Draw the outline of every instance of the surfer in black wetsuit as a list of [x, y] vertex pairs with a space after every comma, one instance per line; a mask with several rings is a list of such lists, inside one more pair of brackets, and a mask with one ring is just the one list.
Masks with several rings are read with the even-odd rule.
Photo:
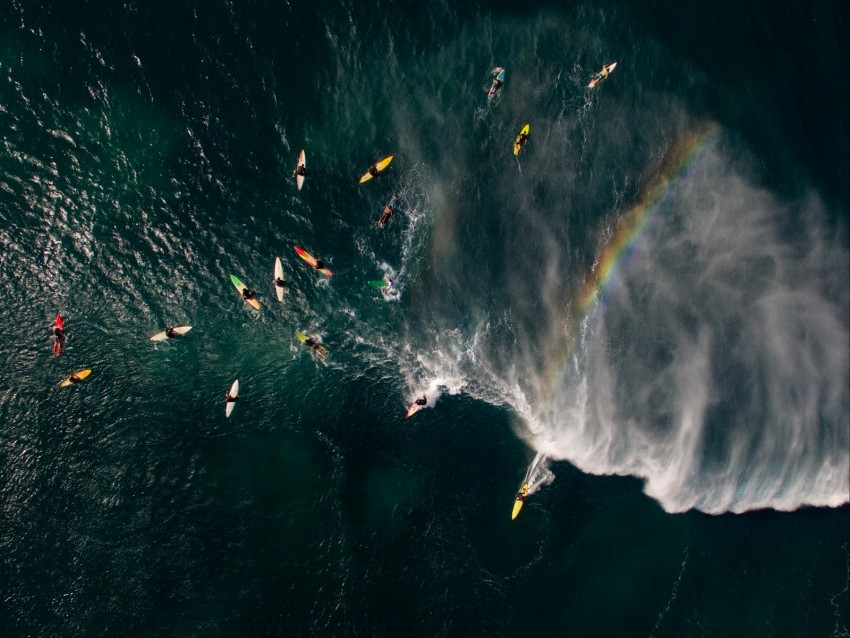
[[249, 300], [253, 299], [255, 295], [255, 291], [251, 290], [247, 288], [243, 288], [242, 295], [245, 300]]
[[327, 354], [327, 350], [320, 344], [310, 337], [306, 337], [303, 343], [310, 348], [316, 352], [319, 356], [323, 358]]
[[276, 277], [273, 282], [275, 286], [281, 288], [286, 287], [287, 283], [284, 279]]
[[79, 377], [76, 373], [72, 373], [68, 378], [68, 381], [74, 384], [80, 383], [83, 379]]
[[238, 401], [238, 396], [231, 396], [229, 392], [229, 390], [226, 394], [226, 403], [232, 403]]
[[60, 356], [65, 342], [65, 337], [64, 330], [58, 326], [53, 327], [53, 334], [54, 340], [53, 351], [56, 356]]
[[516, 142], [518, 149], [521, 149], [525, 144], [528, 140], [529, 138], [528, 134], [523, 132], [524, 133], [520, 133]]
[[300, 164], [296, 166], [296, 168], [292, 171], [293, 176], [306, 176], [306, 166], [302, 164]]
[[170, 326], [166, 328], [165, 332], [166, 336], [170, 339], [173, 339], [179, 337], [179, 336], [176, 332], [175, 328], [172, 326]]
[[368, 169], [367, 173], [373, 177], [377, 177], [379, 173], [378, 169], [377, 168], [377, 164], [372, 164]]
[[420, 406], [424, 406], [427, 405], [427, 396], [423, 394], [423, 397], [416, 399], [415, 404]]
[[325, 268], [325, 266], [324, 262], [320, 259], [316, 259], [314, 269], [321, 270]]

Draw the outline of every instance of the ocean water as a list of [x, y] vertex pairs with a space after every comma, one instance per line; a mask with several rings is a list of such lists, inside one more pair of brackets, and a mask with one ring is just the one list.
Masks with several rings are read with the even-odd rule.
[[[764, 8], [760, 3], [478, 2], [13, 2], [0, 13], [0, 269], [5, 300], [0, 306], [0, 626], [8, 636], [540, 636], [847, 636], [850, 511], [850, 249], [848, 239], [849, 18], [846, 3], [822, 2]], [[296, 244], [323, 258], [335, 276], [323, 279], [294, 255]], [[262, 309], [251, 311], [229, 283], [231, 272], [257, 290]], [[61, 358], [51, 354], [50, 326], [61, 311], [69, 338]], [[153, 345], [148, 338], [169, 324], [194, 326], [180, 341]], [[330, 352], [319, 361], [294, 338], [296, 330], [318, 336]], [[270, 280], [277, 255], [291, 284], [279, 305]], [[516, 489], [526, 479], [533, 492], [515, 522], [508, 517]], [[308, 178], [299, 193], [290, 174], [300, 149], [307, 152]], [[370, 164], [393, 153], [391, 167], [366, 185], [356, 182]], [[238, 377], [242, 394], [231, 418], [224, 418], [224, 393]], [[591, 74], [614, 59], [618, 68], [595, 91], [585, 88]], [[392, 194], [403, 206], [384, 229], [374, 224]], [[60, 390], [61, 378], [82, 367], [94, 370], [84, 384]], [[490, 70], [506, 67], [505, 88], [488, 102]], [[397, 279], [397, 293], [384, 295], [365, 283], [386, 274]], [[516, 159], [512, 139], [529, 122], [531, 141]], [[424, 392], [429, 407], [405, 422], [404, 410]]]

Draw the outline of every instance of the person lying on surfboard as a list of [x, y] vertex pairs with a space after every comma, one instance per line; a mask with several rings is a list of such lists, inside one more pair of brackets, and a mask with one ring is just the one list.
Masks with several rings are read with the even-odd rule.
[[287, 283], [284, 279], [280, 278], [274, 278], [273, 282], [275, 286], [281, 288], [286, 287]]
[[291, 174], [294, 176], [306, 176], [306, 169], [305, 165], [301, 164], [298, 164]]
[[367, 170], [368, 174], [372, 176], [373, 177], [377, 177], [379, 174], [378, 167], [377, 169], [377, 164], [372, 164]]
[[310, 337], [306, 337], [302, 343], [307, 346], [316, 352], [319, 357], [324, 358], [327, 354], [327, 349], [319, 343]]
[[80, 383], [83, 379], [75, 374], [77, 373], [73, 373], [68, 377], [68, 381], [73, 384], [75, 384]]
[[427, 396], [423, 394], [423, 397], [416, 399], [414, 403], [419, 406], [423, 406], [427, 405]]
[[517, 138], [516, 143], [517, 146], [520, 150], [528, 140], [530, 136], [526, 133], [522, 131]]
[[254, 298], [255, 296], [255, 291], [251, 290], [246, 287], [242, 290], [242, 295], [245, 300], [249, 300]]
[[229, 391], [227, 391], [225, 397], [226, 395], [226, 403], [232, 403], [238, 401], [239, 397], [237, 396], [231, 396]]
[[497, 67], [492, 70], [493, 82], [488, 92], [488, 98], [492, 98], [502, 87], [504, 80], [504, 74], [505, 70], [501, 67]]
[[166, 328], [165, 333], [167, 337], [171, 339], [176, 338], [180, 336], [175, 330], [174, 326], [170, 326]]
[[398, 205], [397, 197], [393, 196], [387, 205], [384, 207], [383, 212], [377, 223], [378, 226], [381, 227], [388, 221], [389, 221]]
[[54, 340], [53, 351], [56, 356], [60, 356], [62, 351], [63, 346], [65, 341], [65, 336], [63, 328], [56, 326], [53, 329], [53, 334]]
[[317, 257], [314, 268], [317, 270], [321, 270], [325, 268], [325, 264], [322, 259], [318, 258]]

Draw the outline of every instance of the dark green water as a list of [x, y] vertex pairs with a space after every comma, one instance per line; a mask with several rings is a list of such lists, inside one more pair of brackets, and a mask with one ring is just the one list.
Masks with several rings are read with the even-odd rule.
[[[0, 305], [0, 626], [6, 636], [168, 635], [469, 636], [842, 636], [848, 629], [848, 313], [848, 8], [840, 3], [763, 7], [756, 3], [405, 3], [212, 2], [6, 3], [0, 23], [0, 268], [5, 302]], [[580, 291], [617, 235], [617, 223], [662, 182], [664, 192], [587, 312], [579, 308]], [[536, 452], [547, 455], [520, 518], [509, 520], [514, 491]], [[297, 244], [324, 258], [335, 276], [319, 280], [292, 251]], [[294, 339], [296, 329], [321, 336], [331, 355], [320, 363]], [[230, 272], [258, 290], [262, 311], [249, 310], [228, 282]], [[49, 329], [61, 311], [70, 338], [60, 359], [51, 355]], [[153, 345], [148, 338], [171, 323], [195, 326], [181, 342]], [[371, 163], [390, 153], [396, 156], [388, 172], [362, 187], [356, 180]], [[279, 305], [269, 281], [278, 255], [292, 284]], [[386, 298], [365, 283], [388, 272], [397, 277], [399, 297]], [[499, 64], [508, 69], [503, 92], [488, 104], [489, 70]], [[591, 73], [613, 59], [618, 69], [596, 91], [584, 89]], [[300, 194], [289, 175], [303, 147], [310, 173]], [[237, 377], [243, 390], [233, 415], [225, 420], [223, 394]], [[518, 163], [510, 153], [513, 137], [529, 121], [533, 133]], [[385, 229], [374, 224], [392, 193], [404, 206]], [[60, 378], [82, 367], [94, 372], [79, 388], [57, 389]], [[404, 421], [407, 403], [424, 391], [432, 407]]]

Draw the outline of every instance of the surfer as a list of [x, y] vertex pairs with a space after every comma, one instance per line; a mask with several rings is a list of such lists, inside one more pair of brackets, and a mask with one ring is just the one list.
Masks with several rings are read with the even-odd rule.
[[314, 268], [318, 270], [321, 270], [325, 268], [325, 265], [322, 259], [316, 258]]
[[166, 336], [170, 339], [173, 339], [179, 337], [180, 335], [178, 334], [173, 326], [170, 326], [166, 328], [165, 332]]
[[276, 277], [273, 281], [274, 285], [279, 288], [284, 288], [287, 284], [287, 282], [283, 279], [279, 277]]
[[63, 328], [58, 326], [54, 326], [53, 331], [54, 342], [53, 347], [53, 351], [56, 356], [60, 356], [66, 339]]
[[530, 136], [525, 132], [521, 132], [517, 138], [516, 143], [517, 149], [521, 149], [528, 140]]
[[612, 71], [616, 68], [617, 64], [616, 62], [611, 62], [613, 63], [604, 64], [602, 68], [599, 72], [594, 73], [591, 77], [590, 83], [587, 88], [592, 88], [596, 86], [608, 77]]
[[383, 227], [386, 222], [389, 221], [398, 205], [397, 197], [393, 196], [387, 205], [384, 207], [383, 212], [377, 223], [378, 227]]
[[231, 396], [230, 391], [226, 392], [226, 403], [233, 403], [237, 401], [239, 397], [237, 396]]
[[516, 495], [516, 501], [523, 502], [525, 501], [528, 495], [527, 492], [527, 485], [524, 484], [521, 488]]
[[306, 176], [306, 166], [303, 164], [298, 164], [291, 174], [294, 176]]
[[254, 299], [255, 295], [255, 291], [251, 290], [246, 287], [242, 290], [242, 295], [245, 300], [249, 300]]
[[492, 70], [493, 82], [488, 92], [488, 98], [492, 98], [502, 87], [504, 80], [504, 74], [505, 70], [501, 67], [497, 67]]
[[367, 173], [373, 177], [377, 177], [379, 173], [377, 166], [377, 164], [373, 164], [368, 168]]
[[70, 383], [75, 384], [80, 383], [83, 379], [76, 374], [77, 373], [71, 373], [73, 374], [69, 375], [68, 380]]
[[414, 403], [419, 406], [426, 406], [427, 404], [427, 396], [423, 394], [423, 397], [416, 399]]
[[316, 352], [319, 356], [323, 358], [326, 356], [327, 352], [326, 348], [325, 348], [311, 337], [307, 336], [303, 341], [304, 344]]

